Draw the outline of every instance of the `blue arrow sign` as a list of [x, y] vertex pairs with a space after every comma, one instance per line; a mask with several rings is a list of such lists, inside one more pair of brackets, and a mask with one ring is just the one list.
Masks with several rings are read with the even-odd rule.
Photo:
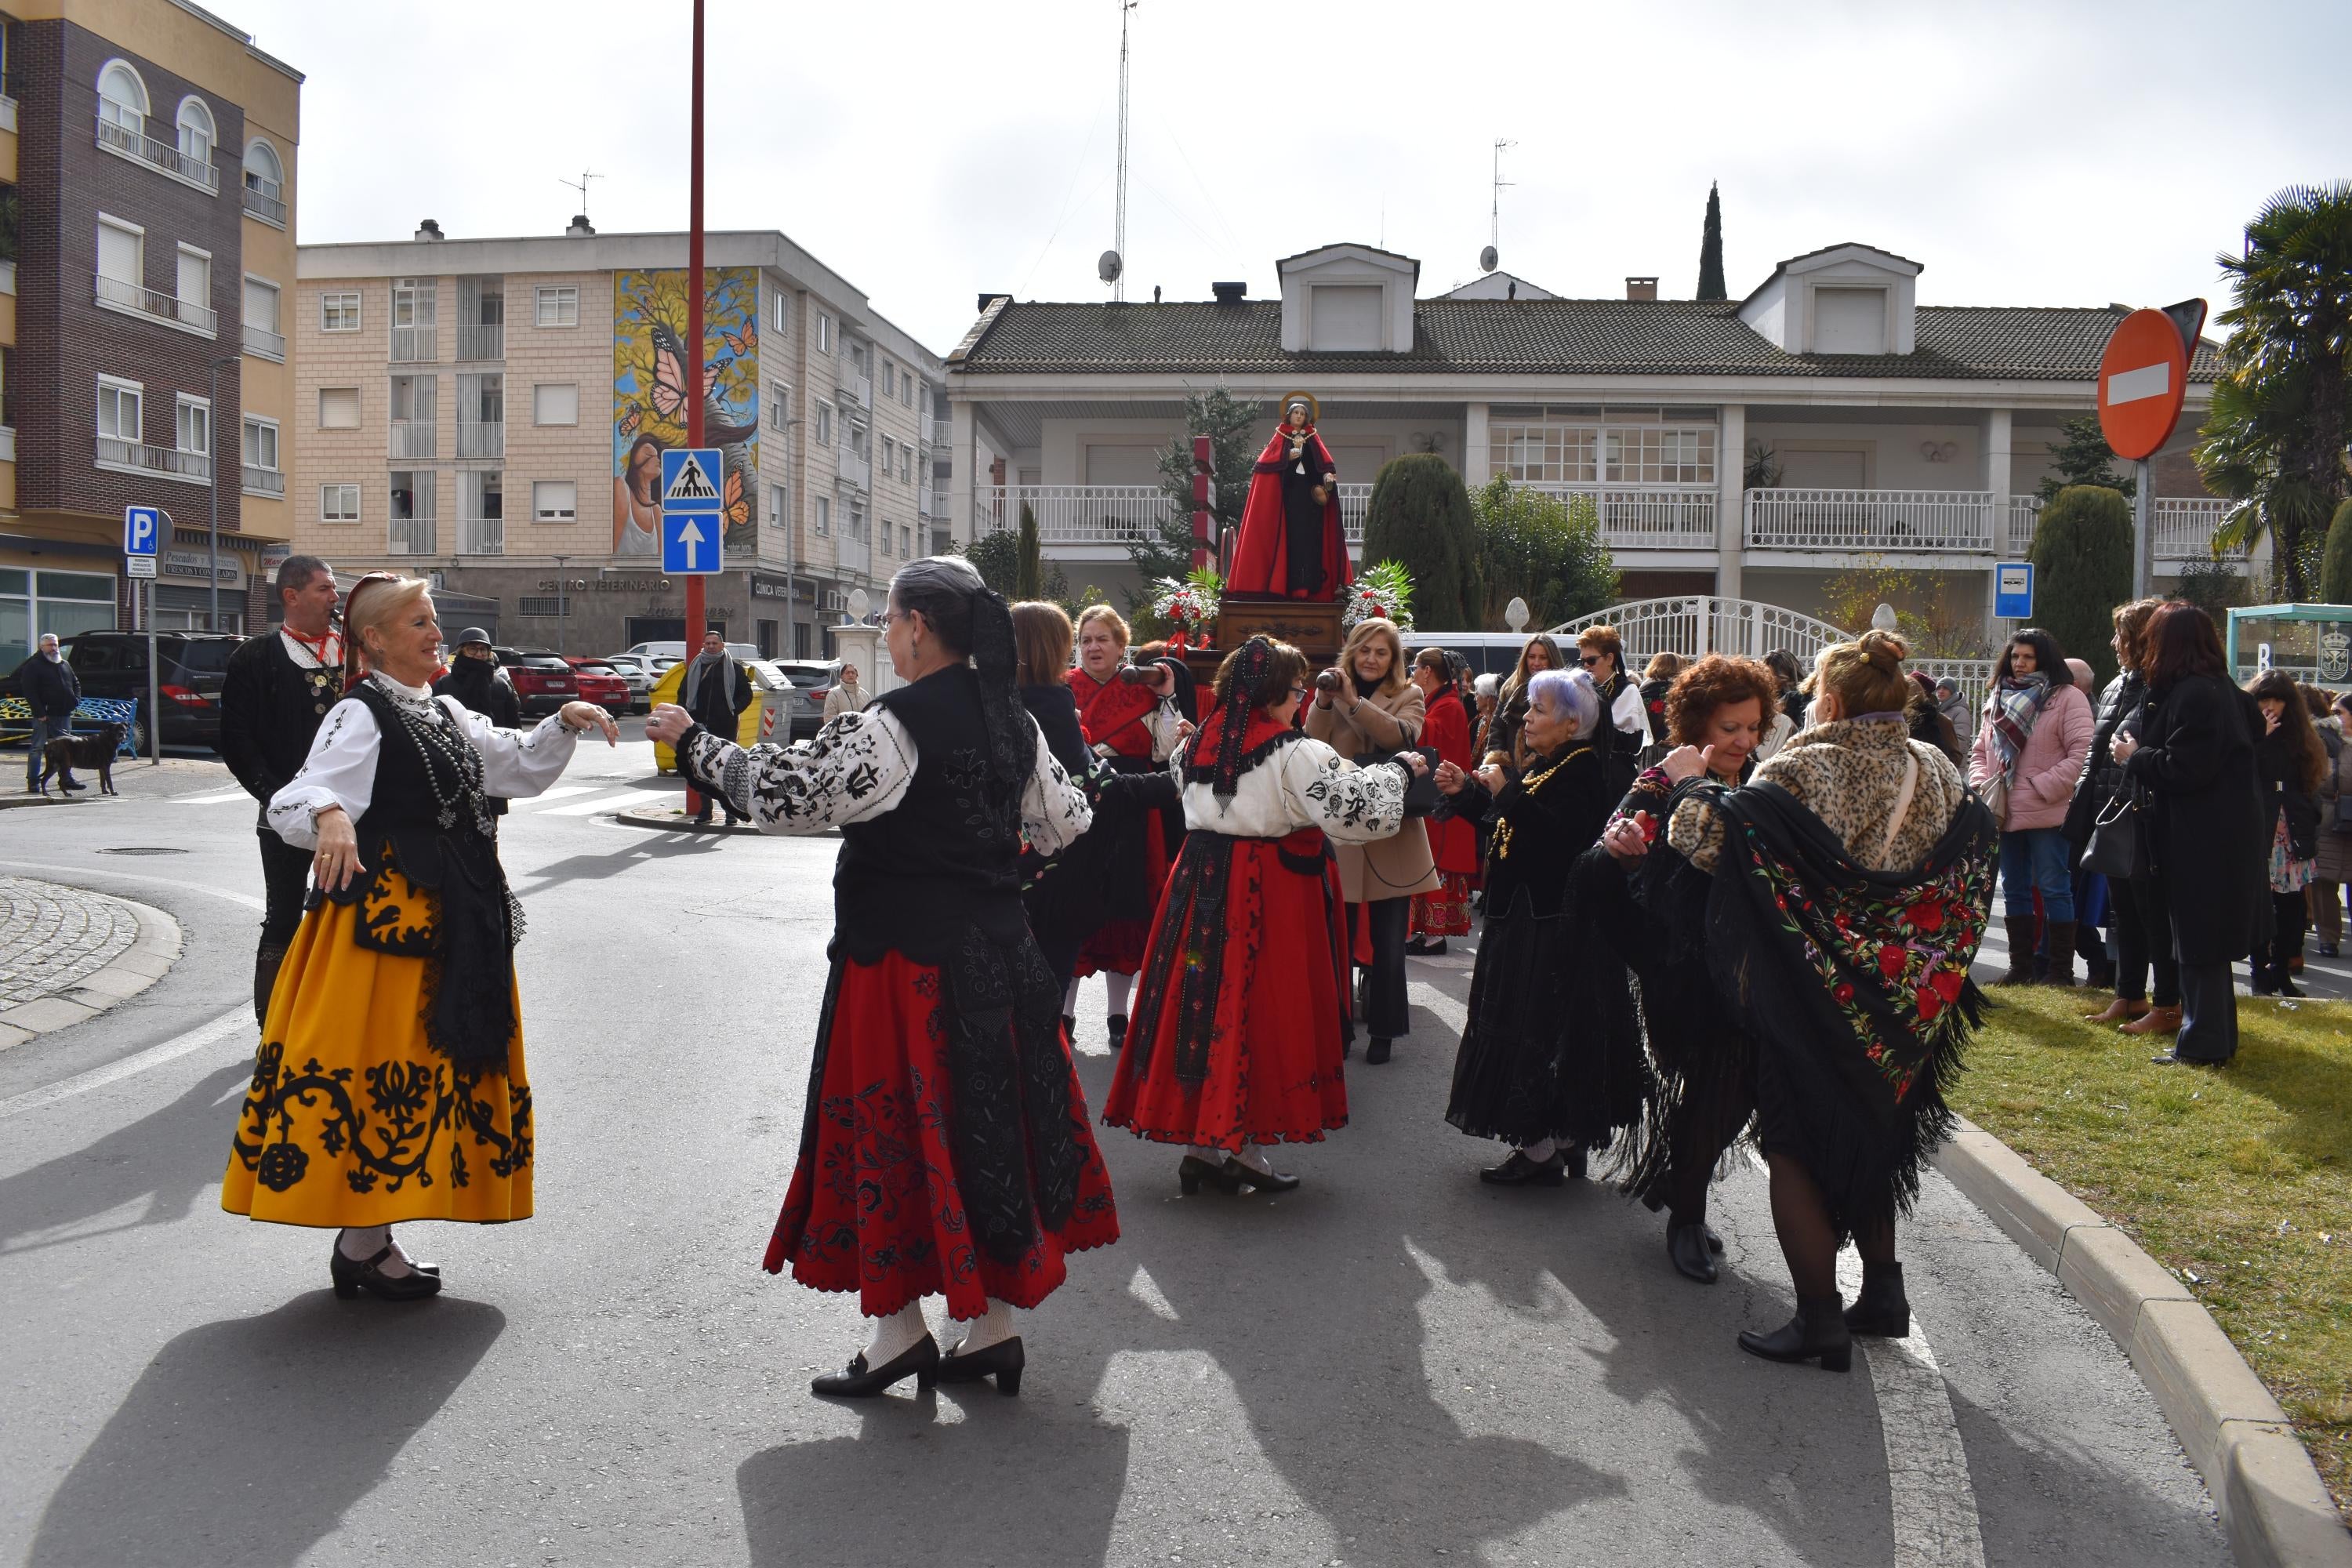
[[664, 512], [661, 522], [663, 566], [665, 575], [716, 574], [722, 571], [721, 529], [717, 512]]
[[161, 536], [165, 521], [165, 515], [158, 507], [132, 505], [125, 507], [123, 552], [128, 556], [153, 556], [158, 554]]
[[721, 493], [725, 479], [722, 456], [719, 448], [702, 447], [663, 451], [661, 504], [664, 513], [683, 512], [716, 514], [721, 510]]

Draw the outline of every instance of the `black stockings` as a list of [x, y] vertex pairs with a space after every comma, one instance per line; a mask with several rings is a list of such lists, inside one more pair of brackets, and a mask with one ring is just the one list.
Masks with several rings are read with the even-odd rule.
[[[1780, 1244], [1800, 1300], [1821, 1300], [1837, 1294], [1836, 1271], [1837, 1239], [1825, 1200], [1812, 1176], [1793, 1160], [1782, 1155], [1768, 1155], [1771, 1211]], [[1891, 1217], [1856, 1232], [1855, 1242], [1866, 1267], [1895, 1262], [1895, 1228]]]

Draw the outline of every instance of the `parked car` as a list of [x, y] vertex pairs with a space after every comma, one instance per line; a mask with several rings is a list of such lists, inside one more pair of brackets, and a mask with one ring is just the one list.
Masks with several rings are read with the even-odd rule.
[[822, 726], [824, 705], [833, 687], [839, 679], [841, 666], [838, 662], [799, 661], [772, 661], [771, 667], [790, 681], [799, 700], [792, 711], [792, 739], [813, 737]]
[[543, 717], [580, 696], [579, 682], [566, 658], [551, 649], [499, 647], [493, 649], [512, 683], [526, 716]]
[[[649, 658], [677, 662], [687, 658], [686, 643], [678, 640], [640, 642], [625, 651], [626, 656]], [[725, 645], [728, 651], [740, 661], [751, 661], [762, 657], [757, 646], [750, 643], [731, 642]]]
[[614, 714], [626, 714], [637, 704], [643, 692], [650, 690], [651, 678], [638, 675], [641, 685], [633, 683], [629, 672], [604, 659], [581, 656], [564, 656], [575, 677], [582, 700], [599, 704]]
[[[217, 748], [220, 730], [220, 698], [228, 656], [245, 638], [226, 633], [163, 632], [155, 638], [162, 743], [165, 746]], [[67, 638], [62, 646], [86, 698], [131, 699], [140, 702], [143, 732], [149, 684], [148, 645], [144, 632], [89, 631]]]
[[643, 677], [645, 685], [637, 689], [642, 694], [649, 692], [663, 672], [680, 660], [674, 656], [635, 653], [617, 653], [604, 657], [605, 661], [628, 679], [634, 675]]

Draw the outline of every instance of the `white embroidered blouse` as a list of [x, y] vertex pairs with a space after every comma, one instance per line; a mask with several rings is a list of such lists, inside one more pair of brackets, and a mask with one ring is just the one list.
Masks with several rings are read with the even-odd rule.
[[[289, 846], [307, 849], [317, 846], [316, 814], [340, 805], [355, 823], [372, 804], [382, 737], [374, 714], [358, 699], [347, 696], [332, 708], [320, 728], [302, 768], [271, 799], [265, 813], [269, 826]], [[456, 724], [483, 759], [485, 794], [509, 799], [536, 796], [556, 782], [574, 755], [578, 737], [552, 714], [530, 731], [499, 729], [450, 697], [435, 698], [428, 688], [409, 687], [378, 673], [370, 677], [388, 697], [424, 711], [429, 721]]]
[[[907, 729], [887, 707], [840, 715], [824, 725], [814, 738], [785, 747], [765, 744], [745, 749], [706, 730], [698, 730], [687, 740], [693, 776], [720, 782], [725, 797], [765, 833], [805, 836], [887, 814], [900, 804], [916, 772], [918, 748]], [[1088, 798], [1055, 760], [1041, 731], [1029, 721], [1035, 745], [1034, 768], [1024, 787], [1020, 806], [1024, 836], [1040, 854], [1056, 854], [1092, 825]]]
[[1336, 842], [1364, 843], [1393, 836], [1402, 826], [1406, 776], [1401, 767], [1388, 763], [1359, 769], [1325, 742], [1302, 735], [1277, 747], [1271, 755], [1240, 773], [1234, 797], [1219, 800], [1211, 783], [1189, 783], [1183, 777], [1187, 756], [1200, 736], [1186, 741], [1171, 758], [1170, 766], [1181, 789], [1187, 827], [1245, 837], [1279, 837], [1303, 828], [1318, 828]]

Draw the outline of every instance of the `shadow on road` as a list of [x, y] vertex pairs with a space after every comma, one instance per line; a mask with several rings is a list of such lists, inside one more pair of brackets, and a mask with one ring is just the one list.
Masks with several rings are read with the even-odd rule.
[[88, 1145], [0, 1181], [0, 1256], [85, 1240], [94, 1232], [68, 1228], [144, 1197], [145, 1212], [106, 1227], [111, 1229], [171, 1223], [188, 1216], [198, 1195], [223, 1177], [236, 1112], [231, 1099], [249, 1082], [251, 1063], [239, 1062], [207, 1075], [171, 1104]]
[[446, 1299], [410, 1304], [339, 1301], [323, 1289], [262, 1316], [215, 1322], [185, 1332], [166, 1344], [68, 1474], [45, 1510], [27, 1561], [34, 1565], [105, 1564], [111, 1568], [180, 1568], [194, 1563], [290, 1563], [300, 1559], [380, 1482], [394, 1456], [444, 1405], [506, 1326], [503, 1313], [487, 1304]]
[[633, 866], [644, 862], [698, 857], [718, 852], [725, 843], [721, 837], [695, 835], [653, 835], [641, 830], [630, 830], [637, 836], [628, 843], [608, 853], [575, 856], [541, 867], [513, 883], [518, 896], [571, 882], [602, 880], [624, 874]]

